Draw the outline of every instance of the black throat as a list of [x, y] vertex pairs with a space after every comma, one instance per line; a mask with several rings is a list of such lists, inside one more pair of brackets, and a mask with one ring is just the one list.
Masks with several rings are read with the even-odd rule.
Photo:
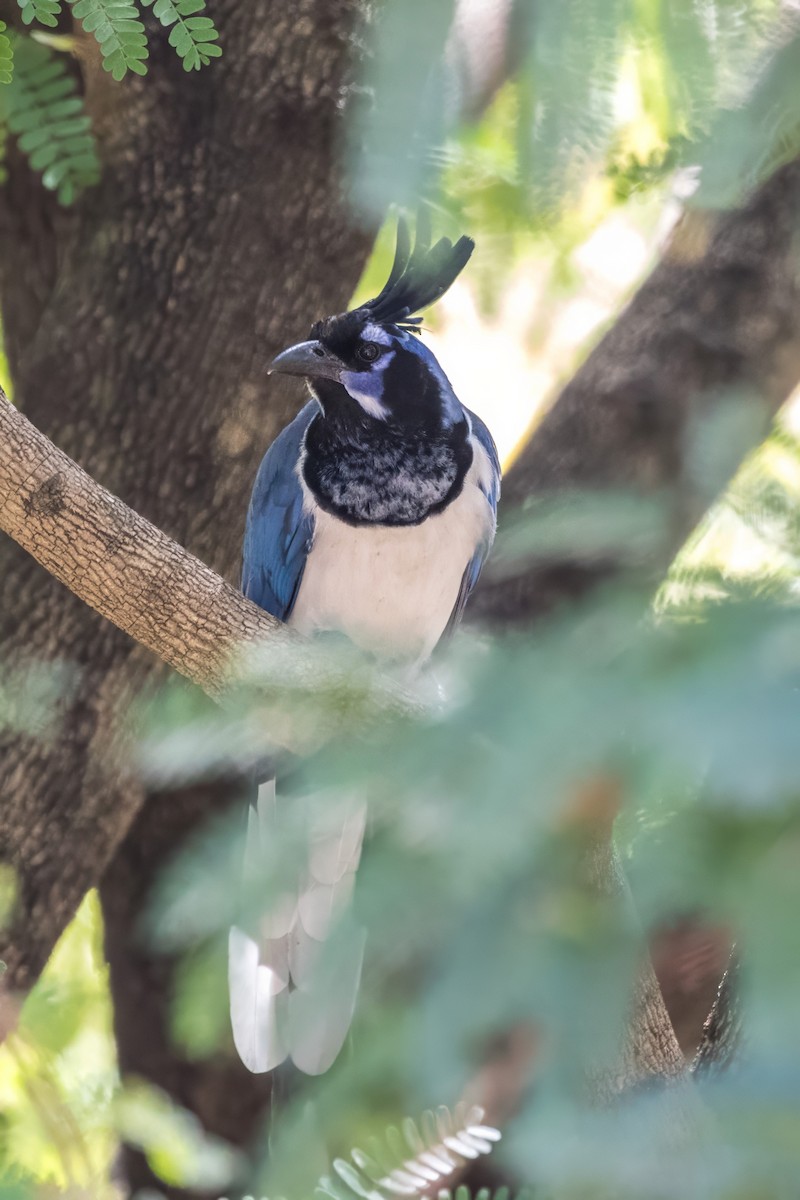
[[[430, 422], [426, 428], [409, 428], [370, 417], [345, 392], [343, 396], [319, 395], [324, 411], [314, 418], [306, 431], [303, 479], [322, 509], [353, 525], [413, 526], [447, 507], [460, 493], [473, 459], [467, 419], [446, 427]], [[335, 388], [343, 392], [339, 385], [327, 383], [326, 390]]]

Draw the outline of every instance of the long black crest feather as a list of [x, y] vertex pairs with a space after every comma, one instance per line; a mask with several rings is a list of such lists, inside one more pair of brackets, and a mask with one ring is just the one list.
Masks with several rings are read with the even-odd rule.
[[412, 327], [418, 324], [420, 319], [412, 315], [431, 305], [445, 293], [463, 269], [473, 252], [475, 241], [463, 235], [454, 245], [448, 238], [442, 238], [431, 247], [430, 215], [424, 209], [419, 213], [413, 250], [408, 225], [404, 218], [399, 218], [394, 262], [387, 282], [379, 295], [361, 305], [358, 311], [367, 313], [370, 320], [380, 324], [404, 324]]

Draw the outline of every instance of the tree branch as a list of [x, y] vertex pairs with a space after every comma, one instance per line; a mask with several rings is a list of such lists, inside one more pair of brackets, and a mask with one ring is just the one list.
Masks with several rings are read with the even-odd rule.
[[243, 596], [217, 574], [100, 485], [34, 427], [0, 392], [0, 528], [84, 602], [215, 698], [231, 683], [236, 655], [244, 644], [291, 637], [286, 626]]
[[341, 721], [348, 729], [356, 718], [364, 725], [383, 717], [424, 715], [425, 706], [397, 681], [376, 672], [356, 681], [346, 662], [325, 656], [321, 650], [245, 597], [201, 561], [105, 489], [45, 437], [7, 399], [0, 388], [0, 527], [72, 593], [157, 657], [217, 700], [238, 683], [254, 681], [251, 651], [265, 646], [290, 648], [294, 682], [335, 699], [307, 730], [270, 713], [269, 744], [303, 754], [337, 733]]

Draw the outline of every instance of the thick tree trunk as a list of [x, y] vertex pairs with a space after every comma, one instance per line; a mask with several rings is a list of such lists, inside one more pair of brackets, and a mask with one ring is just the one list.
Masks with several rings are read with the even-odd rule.
[[[259, 457], [300, 396], [265, 380], [265, 364], [283, 341], [304, 334], [310, 318], [345, 304], [363, 263], [369, 238], [347, 226], [334, 159], [338, 106], [351, 57], [349, 33], [357, 0], [307, 0], [291, 7], [266, 0], [244, 6], [222, 0], [214, 7], [227, 53], [203, 75], [186, 74], [163, 38], [156, 34], [150, 77], [116, 88], [90, 70], [86, 88], [101, 131], [105, 170], [101, 186], [86, 196], [76, 213], [50, 220], [49, 201], [20, 169], [14, 171], [0, 210], [0, 291], [18, 402], [37, 427], [117, 495], [220, 572], [235, 579], [247, 496]], [[0, 622], [5, 658], [47, 654], [78, 665], [82, 673], [59, 740], [51, 746], [18, 738], [3, 747], [2, 852], [19, 870], [25, 937], [11, 936], [4, 954], [13, 983], [23, 986], [38, 973], [63, 924], [121, 839], [120, 805], [133, 817], [142, 803], [135, 781], [120, 776], [104, 753], [113, 721], [108, 700], [126, 683], [152, 672], [152, 663], [7, 541], [0, 566]], [[81, 828], [85, 852], [64, 872], [61, 857], [46, 851]]]
[[[150, 75], [117, 85], [91, 64], [85, 64], [86, 91], [105, 161], [102, 182], [71, 212], [61, 212], [16, 157], [0, 197], [0, 301], [17, 402], [41, 430], [111, 491], [235, 583], [247, 497], [260, 455], [300, 401], [300, 388], [265, 379], [265, 365], [286, 341], [305, 336], [311, 321], [347, 304], [372, 238], [351, 225], [342, 199], [336, 149], [361, 0], [213, 0], [225, 56], [201, 73], [185, 74], [163, 31], [153, 33]], [[34, 980], [85, 891], [117, 853], [103, 886], [121, 1065], [168, 1087], [206, 1116], [210, 1126], [243, 1141], [264, 1101], [264, 1086], [237, 1070], [237, 1087], [217, 1087], [214, 1068], [191, 1093], [176, 1077], [185, 1069], [166, 1048], [166, 1025], [152, 1015], [169, 994], [168, 966], [148, 962], [134, 934], [140, 905], [155, 868], [220, 798], [201, 794], [146, 807], [139, 783], [119, 769], [110, 752], [120, 693], [154, 677], [154, 660], [68, 593], [10, 541], [0, 541], [0, 631], [3, 665], [42, 655], [75, 664], [80, 673], [64, 710], [60, 736], [51, 742], [17, 737], [0, 744], [0, 856], [18, 870], [20, 909], [0, 948], [10, 985], [24, 989]], [[148, 981], [156, 988], [149, 1006], [140, 1002]]]

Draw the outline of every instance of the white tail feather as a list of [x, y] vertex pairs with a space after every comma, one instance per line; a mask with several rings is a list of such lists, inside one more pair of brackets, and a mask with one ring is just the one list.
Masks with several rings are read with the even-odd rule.
[[244, 1065], [253, 1073], [262, 1073], [273, 1069], [287, 1057], [288, 1003], [287, 985], [260, 958], [259, 946], [253, 938], [234, 926], [229, 932], [229, 985], [231, 1021], [235, 1046]]
[[[245, 1066], [254, 1073], [269, 1071], [291, 1056], [298, 1068], [309, 1074], [321, 1074], [333, 1063], [343, 1044], [353, 1017], [363, 958], [365, 931], [342, 917], [348, 910], [361, 850], [366, 817], [364, 804], [334, 804], [310, 827], [308, 863], [294, 893], [286, 893], [264, 914], [258, 940], [234, 926], [229, 934], [229, 983], [231, 1019], [235, 1046]], [[263, 847], [274, 830], [276, 797], [274, 779], [259, 786], [257, 805], [249, 814], [244, 865], [247, 874], [256, 874], [265, 858]], [[337, 934], [330, 954], [323, 952], [323, 945], [334, 928]]]

